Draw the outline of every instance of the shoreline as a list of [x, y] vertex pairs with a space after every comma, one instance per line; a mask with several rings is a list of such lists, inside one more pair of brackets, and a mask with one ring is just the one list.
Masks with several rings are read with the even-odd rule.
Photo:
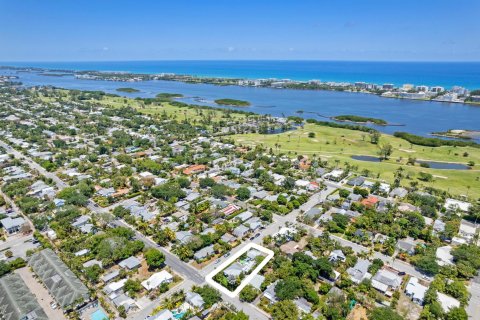
[[[270, 78], [268, 79], [256, 79], [200, 76], [184, 74], [166, 73], [137, 73], [122, 71], [77, 70], [70, 70], [53, 68], [25, 67], [21, 67], [0, 65], [0, 70], [12, 70], [18, 72], [35, 72], [44, 75], [49, 72], [54, 73], [65, 73], [62, 76], [72, 75], [75, 79], [90, 80], [99, 80], [117, 82], [135, 82], [159, 80], [168, 81], [175, 81], [192, 84], [208, 84], [222, 86], [257, 87], [263, 88], [301, 90], [324, 91], [336, 91], [356, 93], [372, 94], [384, 98], [388, 98], [419, 101], [434, 102], [454, 103], [477, 107], [480, 107], [480, 99], [477, 101], [466, 101], [450, 96], [451, 92], [446, 90], [437, 95], [419, 98], [415, 97], [401, 96], [404, 92], [400, 87], [396, 87], [390, 84], [379, 85], [374, 83], [358, 82], [353, 83], [347, 82], [333, 82], [331, 81], [323, 82], [316, 80], [306, 80], [302, 81], [296, 80]], [[388, 85], [388, 89], [384, 88]]]

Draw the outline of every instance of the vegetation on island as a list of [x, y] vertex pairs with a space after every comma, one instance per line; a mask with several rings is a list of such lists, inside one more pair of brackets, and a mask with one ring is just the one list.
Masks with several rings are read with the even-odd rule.
[[156, 96], [156, 98], [167, 98], [167, 99], [182, 98], [183, 96], [183, 95], [178, 93], [158, 93]]
[[219, 105], [223, 105], [239, 107], [246, 107], [251, 105], [250, 102], [242, 100], [232, 99], [227, 98], [224, 98], [220, 99], [216, 99], [214, 102]]
[[395, 132], [393, 136], [404, 139], [413, 144], [431, 147], [449, 146], [460, 147], [464, 147], [468, 146], [478, 148], [480, 148], [480, 144], [473, 142], [469, 141], [447, 140], [436, 138], [429, 138], [416, 135], [405, 132]]
[[140, 92], [140, 90], [134, 88], [126, 87], [120, 87], [122, 88], [117, 88], [116, 91], [121, 92], [129, 93], [133, 93]]
[[480, 131], [472, 130], [447, 130], [449, 131], [437, 132], [432, 132], [432, 135], [436, 136], [454, 138], [470, 140], [474, 137], [476, 136], [480, 136]]
[[388, 122], [382, 119], [376, 118], [359, 116], [355, 115], [340, 115], [332, 118], [333, 120], [340, 121], [346, 121], [358, 123], [372, 123], [378, 125], [386, 125], [389, 123]]
[[335, 128], [339, 128], [353, 130], [366, 132], [370, 133], [375, 132], [377, 132], [377, 130], [370, 128], [366, 126], [349, 124], [339, 123], [328, 121], [319, 121], [311, 118], [306, 120], [307, 123], [317, 124], [317, 125], [330, 127]]

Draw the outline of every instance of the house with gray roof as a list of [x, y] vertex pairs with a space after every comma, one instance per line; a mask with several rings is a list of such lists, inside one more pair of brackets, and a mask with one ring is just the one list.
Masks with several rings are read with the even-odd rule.
[[102, 276], [101, 275], [101, 280], [105, 283], [107, 283], [118, 277], [120, 274], [119, 270], [115, 270], [111, 272]]
[[198, 261], [205, 259], [213, 255], [214, 255], [214, 245], [212, 244], [208, 246], [201, 249], [196, 252], [195, 251], [194, 258], [197, 262]]
[[415, 252], [415, 248], [417, 244], [414, 240], [410, 238], [408, 238], [404, 239], [398, 240], [396, 247], [401, 251], [405, 252], [410, 255], [413, 255]]
[[137, 257], [133, 256], [123, 260], [119, 263], [119, 266], [125, 269], [132, 270], [140, 267], [141, 266], [141, 262]]
[[277, 302], [278, 300], [278, 299], [276, 295], [275, 288], [278, 282], [278, 280], [268, 286], [265, 290], [263, 294], [264, 297], [269, 300], [270, 303], [273, 304]]
[[445, 231], [446, 223], [439, 219], [436, 219], [434, 222], [433, 227], [434, 233], [440, 233], [444, 231]]
[[0, 221], [1, 224], [7, 233], [11, 235], [19, 232], [21, 228], [25, 223], [26, 222], [24, 218], [20, 217], [14, 218], [8, 217], [1, 220]]
[[361, 195], [353, 193], [350, 193], [347, 198], [352, 201], [355, 202], [361, 201], [364, 198]]
[[50, 293], [62, 308], [65, 309], [75, 308], [77, 305], [81, 304], [89, 299], [89, 291], [86, 287], [55, 253], [50, 249], [45, 249], [32, 255], [28, 262], [30, 266], [40, 279]]
[[71, 226], [75, 228], [80, 228], [90, 222], [91, 218], [89, 216], [83, 215], [75, 219], [74, 222], [71, 223]]
[[243, 225], [240, 225], [234, 229], [232, 233], [238, 238], [242, 238], [248, 234], [249, 230], [250, 229]]
[[347, 273], [349, 274], [352, 281], [357, 284], [361, 283], [364, 279], [368, 279], [371, 278], [371, 274], [368, 271], [368, 269], [371, 264], [368, 260], [360, 259], [359, 259], [355, 265], [356, 266], [347, 269]]
[[242, 222], [247, 220], [251, 218], [253, 215], [254, 214], [249, 211], [244, 211], [246, 212], [243, 212], [239, 214], [234, 218], [241, 221], [242, 221]]
[[259, 290], [261, 289], [261, 286], [265, 279], [265, 277], [259, 274], [256, 274], [252, 279], [250, 282], [250, 286], [251, 285], [255, 288]]
[[235, 282], [239, 276], [243, 273], [243, 266], [241, 265], [237, 262], [234, 263], [226, 268], [223, 272], [224, 274], [227, 278], [230, 283], [235, 283]]
[[400, 187], [396, 187], [398, 188], [394, 188], [390, 193], [389, 196], [395, 198], [403, 198], [407, 196], [408, 195], [408, 191], [404, 188]]
[[252, 232], [257, 230], [261, 228], [263, 225], [262, 221], [257, 217], [253, 217], [245, 222], [244, 225], [248, 227]]
[[186, 244], [192, 240], [193, 236], [193, 234], [189, 231], [179, 231], [175, 233], [176, 237], [177, 242], [178, 241], [182, 244]]
[[302, 297], [303, 298], [298, 298], [294, 300], [295, 305], [296, 305], [298, 310], [302, 313], [309, 313], [311, 312], [312, 304]]
[[127, 312], [132, 309], [136, 307], [136, 305], [135, 300], [128, 296], [124, 293], [122, 293], [113, 298], [112, 301], [117, 308], [121, 306], [123, 306]]
[[203, 307], [205, 303], [203, 299], [200, 294], [193, 292], [187, 292], [185, 296], [185, 300], [192, 308], [197, 309], [203, 309]]
[[16, 320], [20, 319], [31, 320], [47, 320], [49, 319], [38, 302], [36, 298], [19, 275], [14, 272], [0, 278], [0, 319], [5, 320]]
[[346, 259], [346, 258], [342, 250], [334, 250], [330, 253], [329, 257], [329, 261], [333, 262], [340, 261], [344, 262]]
[[351, 186], [361, 186], [365, 182], [365, 178], [361, 176], [357, 176], [359, 177], [355, 177], [348, 180], [347, 184]]
[[115, 189], [112, 187], [108, 188], [103, 188], [97, 191], [98, 196], [107, 197], [113, 196], [114, 192], [115, 194]]
[[220, 240], [226, 243], [231, 243], [235, 242], [236, 238], [236, 237], [228, 233], [225, 233], [225, 234], [221, 236]]
[[313, 207], [304, 213], [304, 217], [311, 220], [314, 220], [320, 216], [322, 211], [321, 209], [317, 207]]
[[375, 275], [372, 279], [372, 287], [373, 287], [383, 293], [389, 295], [398, 288], [399, 288], [402, 282], [402, 277], [398, 275], [398, 273], [393, 272], [387, 269], [380, 269]]

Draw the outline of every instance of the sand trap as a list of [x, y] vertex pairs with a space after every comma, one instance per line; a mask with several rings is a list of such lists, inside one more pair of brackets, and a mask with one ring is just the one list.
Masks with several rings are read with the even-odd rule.
[[403, 151], [409, 153], [414, 153], [417, 151], [413, 150], [404, 149], [400, 149], [398, 150]]
[[448, 177], [444, 176], [437, 175], [433, 175], [433, 177], [443, 179], [448, 179]]

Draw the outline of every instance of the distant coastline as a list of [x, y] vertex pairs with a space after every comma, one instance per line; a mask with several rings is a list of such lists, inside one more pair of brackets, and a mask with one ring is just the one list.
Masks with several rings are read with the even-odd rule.
[[418, 85], [451, 87], [457, 85], [471, 90], [480, 88], [480, 62], [427, 62], [363, 61], [281, 60], [172, 60], [168, 61], [82, 61], [60, 62], [41, 62], [37, 61], [25, 62], [0, 62], [0, 65], [13, 67], [45, 69], [61, 71], [71, 70], [78, 71], [88, 71], [96, 70], [106, 72], [149, 74], [167, 73], [189, 75], [208, 78], [228, 78], [254, 80], [259, 79], [290, 79], [294, 81], [300, 81], [319, 80], [323, 82], [347, 82], [354, 83], [360, 81], [368, 83], [391, 83], [398, 87], [409, 82]]
[[78, 79], [87, 80], [99, 80], [121, 82], [132, 82], [158, 80], [173, 81], [178, 81], [187, 83], [210, 84], [220, 86], [231, 86], [264, 87], [278, 89], [311, 90], [322, 90], [356, 92], [372, 94], [387, 98], [405, 99], [467, 104], [475, 106], [480, 106], [480, 89], [470, 91], [464, 87], [454, 86], [450, 89], [440, 86], [432, 86], [407, 84], [403, 84], [401, 88], [390, 83], [376, 84], [377, 83], [357, 82], [353, 83], [347, 82], [324, 82], [317, 80], [301, 81], [297, 81], [286, 79], [257, 79], [210, 77], [200, 77], [191, 75], [168, 73], [151, 74], [143, 73], [133, 73], [122, 71], [79, 71], [59, 69], [47, 69], [35, 67], [26, 67], [0, 66], [0, 69], [10, 69], [19, 72], [39, 72], [43, 75], [50, 73], [55, 75], [61, 72], [64, 74], [68, 72]]
[[[426, 137], [435, 132], [444, 132], [451, 128], [467, 130], [478, 130], [478, 119], [480, 108], [464, 104], [455, 107], [449, 103], [436, 103], [435, 112], [427, 114], [422, 110], [429, 108], [425, 101], [415, 101], [408, 99], [383, 99], [377, 94], [355, 90], [309, 90], [305, 88], [298, 90], [289, 90], [268, 86], [253, 87], [239, 84], [231, 79], [207, 78], [215, 83], [209, 83], [203, 78], [180, 76], [181, 80], [175, 81], [177, 76], [163, 75], [171, 79], [154, 79], [154, 81], [142, 81], [142, 77], [155, 77], [159, 75], [140, 75], [123, 72], [83, 72], [79, 79], [74, 76], [78, 74], [71, 70], [69, 76], [55, 77], [44, 77], [45, 70], [37, 68], [7, 68], [10, 70], [0, 69], [0, 82], [8, 83], [12, 82], [29, 87], [36, 86], [50, 86], [61, 88], [92, 91], [101, 90], [111, 94], [121, 95], [117, 90], [120, 87], [130, 87], [140, 91], [131, 93], [127, 92], [121, 94], [127, 97], [152, 99], [156, 97], [162, 99], [172, 98], [188, 104], [200, 104], [213, 107], [217, 106], [240, 109], [235, 106], [226, 106], [218, 105], [213, 101], [224, 98], [231, 98], [250, 102], [249, 111], [283, 117], [294, 115], [299, 109], [333, 121], [332, 117], [340, 115], [351, 115], [369, 118], [384, 119], [389, 125], [380, 125], [369, 122], [362, 124], [370, 127], [374, 127], [383, 132], [392, 134], [396, 131], [394, 127], [403, 126], [405, 131]], [[85, 73], [89, 77], [93, 74], [100, 74], [102, 78], [83, 79]], [[480, 141], [480, 137], [473, 137], [472, 140]], [[116, 78], [102, 80], [104, 76]], [[48, 70], [49, 74], [61, 72]], [[421, 103], [425, 108], [420, 108]]]

